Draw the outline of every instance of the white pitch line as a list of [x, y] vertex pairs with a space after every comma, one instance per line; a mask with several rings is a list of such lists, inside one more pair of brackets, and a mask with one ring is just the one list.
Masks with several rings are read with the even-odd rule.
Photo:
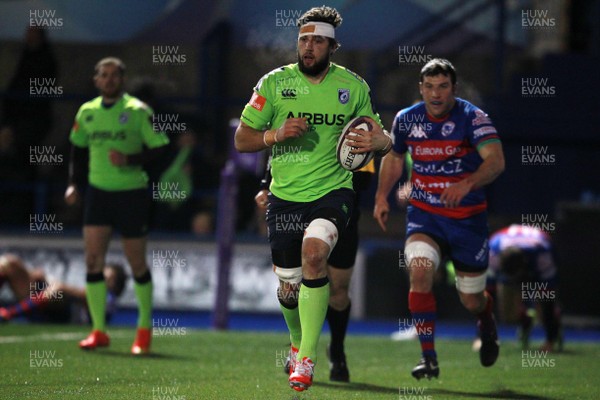
[[[17, 336], [6, 336], [0, 337], [0, 344], [20, 343], [27, 342], [50, 341], [70, 341], [85, 338], [85, 333], [81, 332], [60, 332], [58, 333], [33, 335]], [[109, 336], [112, 338], [125, 338], [132, 337], [135, 335], [130, 332], [109, 332]]]

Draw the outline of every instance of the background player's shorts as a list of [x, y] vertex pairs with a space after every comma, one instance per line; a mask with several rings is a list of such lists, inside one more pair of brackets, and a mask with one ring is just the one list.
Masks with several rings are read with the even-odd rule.
[[105, 191], [89, 185], [85, 198], [84, 225], [93, 225], [110, 226], [119, 231], [124, 238], [134, 238], [147, 236], [150, 205], [150, 199], [146, 189], [139, 189], [123, 191]]
[[437, 243], [442, 251], [442, 258], [448, 256], [453, 262], [456, 270], [467, 272], [481, 272], [487, 270], [489, 251], [488, 239], [489, 231], [487, 221], [487, 212], [483, 212], [464, 219], [454, 219], [430, 213], [409, 204], [407, 211], [407, 239], [411, 234], [420, 233], [428, 235]]
[[[305, 230], [313, 219], [322, 218], [329, 220], [335, 224], [340, 238], [343, 234], [353, 211], [355, 198], [354, 191], [347, 189], [337, 189], [314, 201], [304, 203], [282, 200], [269, 192], [269, 203], [266, 216], [269, 240], [271, 246], [272, 258], [274, 264], [282, 268], [296, 268], [302, 265], [301, 256], [302, 242]], [[338, 246], [340, 241], [338, 238]]]

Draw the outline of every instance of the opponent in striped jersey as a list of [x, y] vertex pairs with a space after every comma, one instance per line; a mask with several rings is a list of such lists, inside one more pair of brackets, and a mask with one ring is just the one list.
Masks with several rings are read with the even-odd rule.
[[412, 205], [433, 213], [453, 218], [465, 218], [486, 210], [486, 202], [483, 187], [476, 188], [467, 193], [458, 206], [450, 208], [445, 207], [441, 200], [441, 195], [450, 185], [466, 179], [477, 170], [483, 161], [478, 152], [478, 148], [499, 140], [496, 130], [488, 116], [481, 110], [467, 101], [456, 97], [455, 104], [449, 114], [441, 118], [436, 118], [428, 114], [425, 103], [421, 102], [398, 113], [393, 122], [392, 133], [394, 137], [394, 151], [399, 154], [409, 152], [413, 160], [413, 172], [411, 178], [413, 190], [410, 200]]
[[480, 351], [480, 363], [486, 367], [494, 364], [499, 353], [492, 298], [485, 290], [488, 255], [488, 234], [485, 196], [482, 187], [492, 181], [504, 170], [504, 159], [501, 145], [496, 130], [485, 113], [465, 100], [456, 98], [456, 71], [451, 63], [444, 59], [433, 59], [421, 69], [419, 86], [423, 101], [398, 113], [394, 121], [392, 133], [394, 140], [393, 150], [382, 160], [375, 202], [374, 216], [384, 231], [389, 209], [387, 197], [392, 188], [401, 177], [406, 153], [410, 153], [413, 160], [410, 201], [407, 211], [407, 227], [404, 260], [410, 275], [409, 306], [421, 345], [422, 358], [411, 373], [416, 379], [438, 377], [439, 371], [434, 343], [436, 304], [432, 289], [434, 273], [445, 256], [453, 262], [456, 272], [456, 285], [462, 304], [477, 317], [482, 344]]

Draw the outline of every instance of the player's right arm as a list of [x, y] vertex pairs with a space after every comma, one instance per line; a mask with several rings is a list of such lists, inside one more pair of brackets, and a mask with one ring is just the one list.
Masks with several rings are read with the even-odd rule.
[[247, 124], [242, 120], [235, 132], [235, 148], [240, 152], [256, 152], [270, 147], [289, 138], [302, 136], [307, 131], [308, 127], [305, 118], [290, 118], [284, 121], [283, 125], [275, 129], [266, 130], [256, 129]]
[[279, 68], [269, 73], [262, 77], [254, 88], [253, 94], [242, 112], [240, 119], [240, 123], [235, 133], [234, 142], [235, 148], [240, 152], [256, 152], [272, 146], [291, 137], [298, 137], [304, 134], [308, 128], [305, 118], [289, 118], [280, 126], [273, 126], [273, 122], [278, 118], [278, 110], [274, 103], [276, 88], [275, 75]]
[[405, 153], [399, 154], [393, 150], [382, 158], [379, 173], [377, 190], [375, 196], [375, 203], [373, 215], [379, 224], [383, 231], [386, 231], [386, 224], [389, 213], [389, 204], [387, 198], [390, 192], [402, 175], [402, 171], [404, 163]]

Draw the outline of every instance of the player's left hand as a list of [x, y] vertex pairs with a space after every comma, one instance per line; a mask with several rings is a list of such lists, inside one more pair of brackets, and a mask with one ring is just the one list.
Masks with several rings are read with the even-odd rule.
[[112, 148], [109, 152], [109, 158], [112, 164], [116, 166], [123, 166], [127, 165], [127, 157], [125, 154], [113, 149]]
[[373, 131], [367, 131], [360, 129], [351, 129], [350, 131], [359, 135], [354, 138], [352, 146], [357, 148], [350, 151], [355, 154], [383, 150], [390, 142], [390, 137], [385, 134], [379, 124], [375, 122], [372, 118], [365, 117], [373, 126]]
[[472, 186], [467, 180], [463, 180], [456, 183], [452, 184], [443, 191], [440, 198], [441, 202], [445, 205], [446, 208], [452, 208], [457, 207], [465, 196], [471, 191]]

